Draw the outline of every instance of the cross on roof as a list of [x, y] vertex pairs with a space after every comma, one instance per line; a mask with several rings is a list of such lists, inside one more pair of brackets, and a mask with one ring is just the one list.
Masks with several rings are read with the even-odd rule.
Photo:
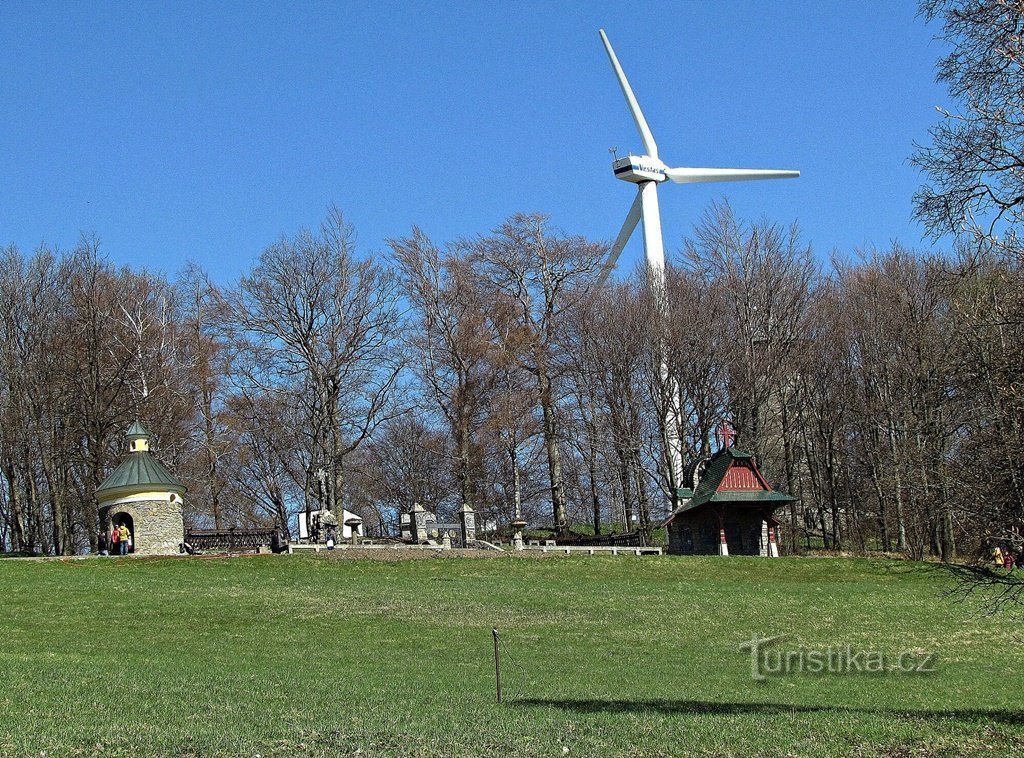
[[722, 448], [725, 449], [731, 447], [732, 443], [737, 436], [734, 427], [727, 421], [723, 421], [718, 430], [722, 440]]

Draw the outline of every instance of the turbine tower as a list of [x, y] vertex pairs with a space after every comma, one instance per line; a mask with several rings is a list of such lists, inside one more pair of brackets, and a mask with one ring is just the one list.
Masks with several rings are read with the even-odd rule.
[[[638, 185], [637, 194], [600, 274], [599, 283], [604, 283], [638, 223], [642, 220], [645, 256], [651, 283], [661, 308], [665, 309], [664, 249], [657, 193], [657, 184], [670, 180], [676, 183], [684, 184], [790, 178], [799, 178], [799, 171], [749, 169], [668, 167], [659, 157], [657, 144], [605, 32], [602, 28], [599, 33], [643, 143], [646, 154], [629, 156], [612, 161], [615, 177]], [[670, 410], [665, 419], [666, 441], [673, 486], [680, 487], [682, 463], [679, 435], [680, 421], [678, 414]], [[667, 368], [663, 361], [661, 368], [663, 379], [667, 379]]]

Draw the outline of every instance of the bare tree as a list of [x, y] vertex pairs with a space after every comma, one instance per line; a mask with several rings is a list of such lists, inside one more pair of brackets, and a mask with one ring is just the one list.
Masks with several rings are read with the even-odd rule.
[[429, 426], [416, 414], [409, 413], [392, 419], [379, 427], [374, 437], [362, 451], [351, 482], [352, 488], [350, 499], [357, 511], [363, 513], [366, 524], [382, 535], [393, 535], [399, 531], [399, 514], [410, 512], [417, 502], [432, 512], [452, 512], [460, 499], [453, 496], [449, 464], [451, 455], [448, 435]]
[[434, 409], [439, 412], [449, 426], [454, 443], [454, 473], [462, 504], [472, 506], [477, 498], [481, 467], [477, 435], [484, 421], [486, 399], [496, 379], [494, 364], [496, 349], [488, 324], [483, 292], [470, 274], [463, 244], [443, 253], [417, 228], [410, 237], [389, 240], [403, 289], [415, 314], [415, 327], [407, 334], [415, 359], [416, 374]]
[[293, 239], [282, 238], [263, 252], [251, 274], [221, 297], [224, 337], [231, 342], [231, 370], [238, 381], [237, 389], [255, 401], [254, 394], [282, 395], [302, 410], [309, 476], [322, 484], [321, 501], [330, 510], [340, 509], [344, 490], [345, 458], [358, 448], [380, 423], [396, 412], [392, 393], [403, 365], [402, 351], [395, 349], [400, 325], [394, 276], [380, 263], [354, 256], [354, 232], [338, 209], [332, 209], [317, 233], [302, 231]]
[[197, 264], [188, 264], [175, 287], [183, 303], [181, 331], [188, 354], [189, 399], [192, 403], [196, 426], [192, 434], [188, 435], [189, 449], [180, 473], [193, 482], [186, 505], [191, 514], [212, 519], [214, 528], [220, 530], [227, 527], [224, 498], [228, 496], [231, 476], [225, 464], [231, 456], [231, 451], [240, 441], [227, 422], [225, 402], [229, 398], [225, 347], [217, 336], [217, 288]]
[[526, 337], [523, 365], [533, 378], [542, 420], [542, 432], [546, 449], [554, 527], [561, 536], [568, 533], [567, 507], [560, 448], [563, 438], [559, 415], [557, 382], [560, 370], [560, 326], [564, 315], [587, 290], [587, 285], [594, 280], [607, 253], [607, 247], [578, 237], [567, 237], [551, 233], [546, 216], [518, 214], [506, 221], [491, 235], [474, 241], [472, 257], [480, 285], [493, 301], [501, 306], [502, 320], [496, 323], [498, 334], [512, 330], [512, 325]]
[[730, 412], [744, 440], [764, 455], [773, 454], [771, 427], [778, 422], [778, 391], [788, 380], [791, 364], [806, 333], [807, 314], [818, 269], [809, 246], [801, 242], [799, 230], [795, 224], [788, 229], [766, 222], [748, 226], [736, 218], [727, 203], [713, 204], [696, 229], [695, 239], [686, 244], [685, 261], [708, 287], [721, 287], [724, 291], [727, 318], [715, 326], [727, 330], [720, 343], [727, 349]]
[[652, 527], [651, 468], [658, 468], [666, 453], [663, 445], [649, 445], [652, 437], [660, 439], [660, 434], [650, 434], [652, 421], [656, 427], [665, 408], [652, 400], [647, 391], [651, 381], [660, 381], [661, 367], [658, 328], [652, 328], [652, 314], [656, 313], [645, 287], [629, 282], [617, 285], [607, 285], [580, 304], [569, 321], [571, 348], [566, 351], [571, 366], [574, 391], [586, 439], [586, 446], [579, 451], [586, 458], [593, 510], [596, 523], [597, 472], [600, 434], [609, 441], [609, 465], [616, 471], [624, 530], [633, 529], [634, 516], [642, 531], [649, 537]]
[[1016, 0], [921, 0], [920, 12], [927, 21], [938, 21], [943, 25], [939, 37], [953, 48], [939, 63], [937, 80], [946, 84], [958, 107], [938, 109], [943, 119], [930, 129], [932, 145], [919, 146], [912, 160], [928, 174], [929, 182], [915, 194], [916, 213], [933, 236], [970, 231], [989, 236], [1020, 222], [1024, 211], [1024, 83], [1024, 7]]

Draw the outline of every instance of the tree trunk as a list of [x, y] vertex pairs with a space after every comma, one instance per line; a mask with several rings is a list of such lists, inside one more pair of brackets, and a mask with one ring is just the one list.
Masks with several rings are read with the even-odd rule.
[[888, 527], [888, 517], [887, 498], [881, 483], [877, 467], [873, 462], [870, 468], [873, 487], [879, 504], [879, 523], [880, 537], [883, 551], [888, 553], [891, 549], [891, 545]]
[[8, 463], [4, 472], [8, 485], [9, 499], [11, 506], [11, 543], [12, 551], [17, 552], [27, 548], [28, 544], [25, 529], [23, 495], [18, 483], [17, 470], [13, 463]]
[[899, 470], [899, 457], [897, 453], [896, 436], [894, 424], [890, 418], [888, 425], [888, 434], [891, 458], [893, 469], [897, 527], [897, 550], [905, 553], [908, 549], [907, 533], [905, 519], [901, 476]]
[[99, 521], [98, 502], [95, 497], [95, 493], [102, 481], [97, 472], [90, 472], [90, 483], [91, 491], [83, 500], [83, 518], [89, 542], [89, 548], [92, 553], [98, 552], [98, 533], [101, 528]]
[[594, 535], [601, 535], [601, 507], [597, 483], [597, 454], [593, 429], [588, 426], [589, 449], [588, 466], [588, 472], [592, 510]]
[[518, 456], [518, 446], [514, 442], [508, 447], [511, 463], [511, 467], [513, 491], [513, 514], [514, 520], [518, 521], [522, 520], [522, 503], [521, 474]]
[[25, 508], [21, 489], [17, 485], [17, 471], [12, 465], [6, 473], [7, 481], [7, 491], [10, 495], [10, 539], [11, 549], [15, 552], [25, 549], [28, 545], [25, 532]]
[[[650, 504], [647, 490], [647, 486], [644, 472], [639, 459], [639, 454], [634, 452], [633, 469], [637, 489], [639, 504], [639, 530], [645, 539], [645, 543], [649, 542], [651, 537], [651, 531], [649, 513]], [[632, 530], [632, 523], [626, 525], [627, 532]]]
[[629, 471], [628, 457], [617, 443], [616, 450], [619, 458], [618, 475], [622, 492], [622, 504], [623, 526], [624, 531], [628, 531], [632, 521], [632, 483]]
[[53, 462], [49, 453], [44, 452], [41, 458], [43, 472], [50, 498], [52, 535], [52, 545], [55, 555], [64, 555], [68, 541], [66, 533], [66, 526], [67, 520], [65, 512], [64, 494], [61, 489], [53, 468]]
[[[795, 495], [795, 477], [792, 444], [790, 438], [788, 406], [787, 398], [784, 393], [782, 400], [781, 418], [785, 473], [787, 488], [787, 493], [791, 496]], [[790, 523], [790, 530], [789, 541], [791, 554], [796, 554], [798, 547], [796, 501], [789, 503]]]
[[470, 421], [466, 408], [460, 408], [457, 417], [456, 441], [457, 449], [457, 468], [456, 475], [459, 485], [461, 504], [472, 506], [472, 486], [470, 474], [471, 460], [471, 438]]
[[542, 365], [537, 373], [539, 381], [540, 397], [543, 419], [543, 432], [546, 450], [551, 489], [552, 511], [554, 526], [558, 537], [568, 536], [567, 509], [562, 476], [560, 450], [558, 446], [557, 429], [551, 393], [550, 379]]
[[942, 561], [948, 563], [952, 562], [955, 556], [955, 543], [953, 534], [952, 515], [948, 507], [944, 507], [942, 515], [941, 528], [941, 557]]
[[[207, 487], [209, 488], [211, 512], [214, 519], [215, 529], [219, 531], [223, 530], [223, 517], [220, 505], [220, 487], [218, 481], [219, 472], [218, 471], [219, 465], [215, 449], [215, 434], [212, 403], [212, 393], [204, 388], [203, 395], [204, 438], [207, 463], [206, 469], [207, 479]], [[208, 370], [205, 364], [203, 369]]]

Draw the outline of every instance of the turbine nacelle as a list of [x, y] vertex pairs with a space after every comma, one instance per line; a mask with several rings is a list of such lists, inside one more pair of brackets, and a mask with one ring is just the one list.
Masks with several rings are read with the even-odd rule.
[[613, 162], [613, 171], [616, 178], [637, 184], [649, 181], [663, 182], [668, 179], [665, 172], [669, 168], [660, 159], [645, 155], [638, 156], [631, 155], [618, 159]]

